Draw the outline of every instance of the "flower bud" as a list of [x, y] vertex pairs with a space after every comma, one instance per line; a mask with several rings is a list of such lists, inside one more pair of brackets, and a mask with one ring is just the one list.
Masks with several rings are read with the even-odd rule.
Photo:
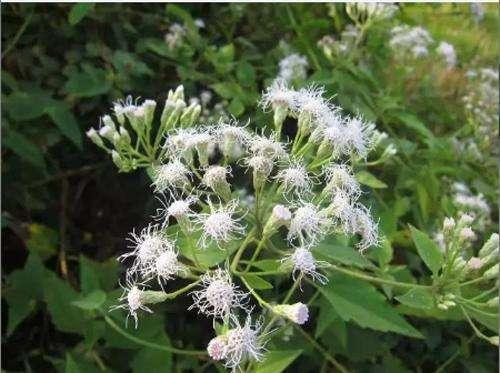
[[125, 127], [121, 126], [119, 129], [120, 136], [122, 141], [127, 144], [131, 144], [131, 139], [129, 133], [126, 129]]
[[493, 344], [494, 345], [499, 346], [499, 342], [500, 340], [499, 336], [493, 336], [488, 338], [489, 342]]
[[476, 236], [472, 229], [469, 227], [465, 227], [461, 229], [459, 233], [459, 240], [463, 243], [473, 241], [476, 239]]
[[101, 138], [98, 133], [94, 128], [91, 128], [86, 132], [86, 136], [95, 144], [100, 147], [104, 149], [106, 149], [106, 148]]
[[121, 157], [117, 151], [113, 150], [112, 150], [111, 154], [112, 158], [112, 160], [116, 166], [120, 169], [124, 168], [123, 167], [123, 161]]
[[484, 278], [488, 280], [493, 279], [497, 277], [499, 272], [499, 265], [498, 263], [496, 264], [485, 272], [484, 271], [483, 278]]
[[271, 215], [265, 225], [263, 231], [263, 236], [266, 237], [274, 232], [282, 226], [288, 226], [290, 222], [292, 217], [292, 213], [287, 207], [280, 204], [276, 204], [273, 209]]
[[456, 224], [454, 219], [451, 217], [446, 217], [443, 222], [443, 233], [446, 234], [450, 234], [455, 227]]
[[474, 219], [473, 217], [467, 214], [462, 214], [459, 219], [459, 226], [463, 227], [468, 226], [473, 223]]
[[248, 162], [249, 166], [253, 168], [253, 184], [256, 189], [260, 189], [267, 179], [272, 170], [274, 165], [272, 160], [268, 157], [258, 155], [250, 158]]
[[203, 177], [202, 181], [205, 185], [209, 187], [217, 194], [222, 197], [225, 201], [229, 201], [231, 198], [231, 189], [229, 184], [226, 179], [226, 175], [229, 171], [225, 167], [219, 166], [210, 166], [206, 171]]
[[283, 123], [285, 120], [288, 114], [288, 109], [286, 106], [282, 105], [277, 105], [274, 107], [274, 111], [273, 118], [275, 130], [278, 136], [280, 135]]
[[479, 251], [479, 257], [483, 258], [489, 255], [493, 252], [498, 252], [499, 246], [499, 236], [497, 233], [493, 233], [488, 240]]
[[102, 122], [103, 122], [105, 126], [109, 126], [110, 127], [115, 131], [116, 131], [115, 124], [111, 117], [108, 115], [104, 115], [102, 118]]
[[473, 257], [468, 260], [467, 265], [468, 269], [473, 271], [478, 270], [484, 265], [484, 263], [482, 259], [478, 257]]
[[184, 110], [180, 118], [180, 122], [181, 126], [186, 127], [192, 126], [196, 121], [198, 118], [201, 111], [201, 107], [198, 103], [193, 103], [188, 107]]
[[466, 266], [467, 264], [463, 258], [461, 257], [457, 257], [453, 263], [452, 269], [457, 272], [462, 272]]
[[154, 113], [157, 103], [153, 100], [147, 100], [140, 106], [143, 108], [144, 112], [144, 121], [146, 126], [150, 126], [152, 123], [154, 117]]
[[486, 304], [490, 307], [498, 307], [499, 305], [499, 297], [497, 296], [489, 300]]
[[278, 305], [273, 307], [273, 311], [277, 314], [287, 318], [296, 324], [301, 325], [308, 321], [309, 315], [308, 307], [304, 304], [299, 302], [292, 305]]
[[179, 85], [176, 89], [174, 93], [173, 94], [172, 99], [176, 100], [180, 100], [184, 101], [185, 98], [184, 93], [184, 89], [183, 85]]
[[99, 134], [102, 138], [103, 137], [112, 142], [114, 142], [115, 136], [114, 138], [115, 133], [117, 133], [115, 128], [113, 124], [113, 126], [107, 125], [103, 125], [99, 130]]
[[227, 338], [223, 335], [224, 336], [219, 336], [212, 339], [209, 343], [207, 347], [207, 351], [209, 355], [212, 359], [216, 361], [223, 360], [226, 356]]

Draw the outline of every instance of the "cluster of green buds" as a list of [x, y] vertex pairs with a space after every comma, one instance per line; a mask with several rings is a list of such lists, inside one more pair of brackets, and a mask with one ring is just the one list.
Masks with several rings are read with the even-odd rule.
[[125, 100], [116, 101], [113, 105], [113, 116], [105, 115], [100, 118], [100, 124], [98, 128], [90, 128], [86, 134], [91, 141], [109, 154], [115, 164], [121, 172], [129, 172], [140, 167], [148, 167], [164, 157], [165, 149], [161, 148], [165, 134], [174, 128], [185, 127], [191, 127], [198, 119], [202, 108], [196, 101], [187, 106], [184, 96], [184, 89], [182, 85], [173, 90], [169, 90], [158, 126], [154, 126], [154, 115], [157, 104], [155, 100], [146, 100], [140, 104], [130, 96]]

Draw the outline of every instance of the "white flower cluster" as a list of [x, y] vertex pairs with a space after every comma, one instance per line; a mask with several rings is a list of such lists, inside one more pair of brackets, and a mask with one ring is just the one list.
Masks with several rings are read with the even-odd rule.
[[499, 77], [498, 70], [490, 68], [483, 68], [476, 70], [469, 70], [466, 74], [468, 78], [467, 93], [463, 98], [466, 110], [469, 115], [474, 128], [474, 136], [482, 149], [490, 150], [498, 154], [498, 145], [499, 131], [498, 127], [499, 117]]
[[[115, 116], [120, 126], [130, 125], [137, 136], [138, 149], [142, 143], [148, 157], [155, 158], [148, 164], [153, 190], [161, 204], [156, 215], [158, 222], [130, 235], [130, 251], [120, 256], [119, 260], [129, 264], [124, 295], [120, 299], [123, 303], [115, 307], [127, 309], [137, 324], [139, 310], [151, 312], [147, 305], [167, 300], [172, 295], [163, 291], [145, 290], [151, 280], [155, 280], [162, 289], [177, 277], [196, 280], [185, 291], [198, 286], [191, 294], [193, 302], [189, 308], [225, 324], [218, 335], [209, 342], [207, 350], [212, 358], [224, 361], [225, 367], [236, 368], [248, 360], [261, 360], [265, 349], [265, 336], [270, 324], [261, 332], [261, 322], [251, 323], [249, 294], [241, 290], [233, 276], [238, 276], [255, 297], [240, 270], [244, 250], [256, 241], [258, 245], [245, 271], [249, 269], [268, 239], [280, 231], [286, 234], [285, 247], [289, 247], [288, 253], [276, 259], [298, 284], [306, 276], [322, 284], [327, 282], [327, 262], [316, 260], [313, 254], [315, 246], [330, 233], [356, 237], [358, 249], [365, 250], [378, 243], [378, 229], [369, 211], [360, 201], [362, 192], [351, 165], [354, 161], [360, 165], [371, 149], [380, 142], [383, 135], [374, 131], [375, 125], [358, 116], [343, 115], [341, 110], [323, 97], [324, 88], [311, 86], [295, 91], [279, 80], [263, 94], [262, 107], [273, 109], [275, 130], [271, 135], [251, 133], [247, 128], [232, 121], [223, 120], [211, 125], [196, 125], [201, 109], [197, 102], [186, 105], [182, 86], [170, 92], [161, 116], [159, 130], [150, 130], [156, 103], [150, 99], [141, 104], [129, 100], [115, 104]], [[256, 298], [276, 315], [300, 325], [309, 319], [309, 309], [302, 302], [273, 306]], [[228, 259], [234, 254], [231, 266], [208, 265], [196, 254], [200, 250], [221, 250]], [[288, 115], [297, 121], [297, 134], [292, 143], [281, 142], [281, 126]], [[252, 178], [252, 186], [237, 186], [235, 175], [242, 171]], [[128, 148], [120, 148], [119, 156], [140, 163], [142, 158]], [[237, 254], [233, 253], [231, 243], [246, 236]], [[149, 135], [157, 131], [165, 136], [149, 141]], [[114, 127], [114, 119], [104, 118], [105, 126]], [[238, 316], [242, 312], [248, 316], [242, 325]], [[253, 190], [253, 197], [248, 199], [249, 190]]]
[[490, 220], [491, 209], [483, 194], [479, 193], [476, 196], [464, 182], [456, 182], [451, 186], [454, 193], [453, 198], [453, 202], [460, 211], [466, 211], [475, 217], [476, 227], [481, 230], [485, 227]]
[[403, 56], [410, 53], [414, 58], [419, 58], [427, 56], [429, 53], [429, 47], [434, 41], [429, 32], [425, 29], [419, 26], [413, 27], [404, 24], [402, 25], [398, 25], [391, 29], [391, 37], [389, 44], [394, 51], [399, 55]]

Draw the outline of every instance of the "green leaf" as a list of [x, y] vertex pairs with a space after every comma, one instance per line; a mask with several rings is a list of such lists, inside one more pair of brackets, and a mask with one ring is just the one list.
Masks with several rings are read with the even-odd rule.
[[21, 322], [28, 316], [29, 316], [36, 306], [36, 302], [43, 299], [43, 276], [45, 269], [41, 260], [36, 254], [30, 254], [23, 269], [12, 272], [7, 278], [7, 285], [3, 293], [9, 307], [8, 312], [7, 334], [10, 335]]
[[320, 256], [324, 259], [333, 261], [347, 265], [351, 266], [355, 266], [361, 268], [366, 268], [374, 266], [369, 261], [356, 250], [354, 248], [343, 245], [340, 244], [333, 239], [326, 239], [319, 244], [312, 250]]
[[66, 104], [58, 102], [55, 102], [53, 106], [46, 108], [46, 112], [51, 118], [57, 126], [63, 135], [69, 139], [75, 144], [78, 149], [82, 150], [82, 135], [81, 130], [73, 114], [68, 108]]
[[46, 171], [46, 164], [42, 153], [39, 147], [34, 144], [26, 137], [20, 133], [9, 129], [2, 142], [5, 147], [11, 150], [21, 158], [28, 162], [45, 173]]
[[106, 93], [110, 88], [110, 84], [106, 78], [106, 71], [86, 64], [81, 72], [75, 72], [70, 75], [65, 87], [68, 93], [81, 97], [92, 97]]
[[251, 287], [257, 290], [273, 289], [273, 285], [267, 281], [256, 275], [250, 274], [246, 274], [241, 276], [242, 277], [246, 280]]
[[78, 308], [71, 306], [71, 302], [78, 300], [79, 296], [77, 292], [67, 283], [59, 278], [53, 272], [48, 272], [48, 274], [44, 280], [44, 298], [51, 316], [52, 321], [58, 330], [65, 332], [70, 332], [83, 334], [87, 326], [87, 321], [82, 316], [82, 312]]
[[35, 119], [43, 115], [46, 107], [52, 100], [50, 97], [50, 92], [41, 91], [33, 92], [23, 92], [17, 91], [6, 97], [5, 108], [12, 119], [20, 121]]
[[116, 285], [118, 269], [118, 263], [112, 258], [104, 262], [97, 262], [89, 259], [82, 255], [81, 254], [79, 259], [80, 267], [80, 284], [82, 293], [87, 294], [96, 289], [100, 289], [106, 291], [111, 291]]
[[401, 303], [410, 307], [426, 309], [431, 309], [434, 305], [434, 300], [429, 290], [424, 288], [412, 288], [406, 293], [400, 296], [397, 296], [396, 299]]
[[352, 320], [362, 327], [369, 328], [386, 332], [390, 331], [416, 338], [423, 338], [422, 334], [411, 325], [393, 308], [388, 304], [384, 296], [371, 285], [365, 282], [350, 277], [340, 273], [333, 273], [329, 278], [329, 282], [327, 286], [317, 287], [331, 304], [337, 313], [346, 321]]
[[68, 15], [68, 22], [73, 26], [79, 23], [88, 13], [88, 12], [94, 8], [94, 4], [92, 3], [78, 3], [74, 5], [73, 5]]
[[386, 184], [374, 176], [374, 175], [367, 171], [361, 171], [356, 174], [356, 178], [360, 183], [376, 189], [387, 188], [387, 184]]
[[92, 310], [99, 309], [106, 300], [106, 294], [101, 290], [96, 290], [79, 300], [71, 302], [73, 305], [85, 310]]
[[216, 83], [211, 85], [211, 87], [217, 94], [223, 98], [229, 99], [240, 98], [244, 95], [243, 90], [238, 84], [231, 82], [227, 82], [223, 83]]
[[417, 229], [410, 225], [411, 235], [420, 256], [429, 269], [431, 270], [433, 274], [437, 274], [443, 264], [443, 256], [437, 245], [429, 238], [427, 234]]
[[408, 128], [412, 129], [423, 137], [429, 139], [434, 139], [433, 133], [427, 128], [425, 124], [420, 121], [415, 115], [407, 113], [400, 113], [395, 116], [402, 122], [403, 126], [404, 125]]
[[255, 71], [252, 65], [245, 61], [243, 61], [238, 64], [236, 72], [236, 75], [240, 83], [244, 86], [250, 87], [254, 85], [256, 79], [255, 75]]
[[277, 271], [279, 270], [281, 266], [279, 261], [275, 259], [265, 259], [253, 262], [253, 266], [262, 270], [263, 271]]
[[27, 249], [31, 252], [36, 253], [44, 260], [56, 254], [59, 242], [59, 237], [58, 232], [53, 229], [43, 225], [34, 223], [28, 225], [28, 230], [29, 234], [28, 238], [25, 243]]
[[284, 371], [297, 357], [301, 355], [302, 350], [288, 350], [286, 351], [270, 351], [266, 356], [265, 360], [256, 366], [255, 373], [279, 373]]
[[167, 352], [148, 348], [144, 348], [139, 351], [135, 356], [131, 363], [132, 373], [140, 373], [145, 372], [145, 367], [147, 371], [153, 372], [164, 373], [170, 373], [172, 368], [171, 354]]
[[228, 105], [228, 110], [233, 116], [237, 117], [241, 116], [244, 112], [245, 111], [245, 107], [241, 101], [237, 98], [231, 100], [231, 102], [229, 106]]

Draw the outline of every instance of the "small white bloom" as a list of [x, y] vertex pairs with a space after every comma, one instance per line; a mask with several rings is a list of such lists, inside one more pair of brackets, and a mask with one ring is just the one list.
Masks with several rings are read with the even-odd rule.
[[188, 309], [197, 308], [200, 313], [217, 318], [225, 318], [235, 308], [239, 308], [246, 309], [246, 304], [248, 301], [248, 294], [241, 291], [237, 286], [233, 284], [231, 277], [228, 271], [224, 269], [218, 268], [214, 271], [208, 272], [201, 277], [202, 285], [201, 289], [191, 293], [193, 298], [193, 303]]
[[228, 168], [216, 165], [212, 165], [207, 168], [203, 176], [202, 181], [203, 184], [211, 189], [225, 200], [231, 199], [231, 192], [230, 185], [227, 181], [226, 178], [227, 175], [231, 175], [231, 170]]
[[174, 199], [169, 205], [164, 199], [166, 198], [158, 198], [163, 207], [157, 210], [157, 216], [162, 218], [164, 221], [163, 227], [168, 225], [168, 219], [171, 217], [175, 218], [178, 221], [185, 218], [192, 216], [193, 212], [191, 206], [198, 200], [194, 197], [190, 196], [184, 199]]
[[364, 205], [359, 204], [355, 207], [353, 216], [351, 222], [351, 227], [352, 231], [361, 235], [361, 241], [357, 245], [362, 252], [370, 247], [378, 245], [379, 241], [378, 232], [378, 224], [374, 222], [371, 216], [370, 212]]
[[448, 67], [451, 68], [455, 66], [457, 62], [457, 59], [454, 47], [450, 44], [446, 42], [442, 41], [439, 45], [437, 49], [437, 51], [444, 59]]
[[245, 362], [250, 360], [261, 361], [263, 360], [265, 349], [265, 343], [264, 336], [259, 333], [263, 323], [257, 322], [253, 327], [250, 316], [248, 315], [244, 325], [241, 325], [238, 319], [233, 314], [230, 319], [233, 327], [222, 335], [218, 336], [211, 340], [207, 348], [210, 356], [217, 360], [225, 360], [225, 367], [236, 370]]
[[264, 136], [254, 135], [250, 140], [250, 152], [255, 155], [264, 156], [273, 159], [271, 160], [285, 158], [287, 157], [287, 153], [285, 149], [285, 145], [283, 143], [276, 141], [271, 138]]
[[294, 280], [297, 280], [297, 275], [300, 274], [311, 277], [314, 280], [316, 280], [322, 284], [328, 283], [328, 278], [316, 270], [320, 267], [324, 267], [328, 266], [328, 263], [320, 261], [316, 261], [310, 250], [304, 247], [297, 247], [293, 253], [288, 255], [283, 259], [281, 261], [286, 264], [291, 265], [293, 269], [292, 274]]
[[282, 59], [279, 63], [279, 72], [277, 78], [284, 81], [284, 82], [291, 83], [297, 80], [303, 80], [306, 78], [308, 63], [307, 58], [301, 55], [296, 54], [292, 54]]
[[372, 133], [375, 128], [375, 124], [368, 122], [364, 121], [361, 117], [357, 116], [358, 117], [352, 117], [347, 120], [345, 124], [345, 129], [343, 133], [345, 137], [345, 140], [349, 146], [351, 151], [355, 151], [360, 157], [365, 158], [368, 152], [371, 147]]
[[117, 300], [123, 303], [110, 307], [110, 311], [118, 309], [124, 309], [128, 311], [126, 322], [127, 326], [129, 317], [132, 317], [134, 319], [135, 329], [138, 325], [138, 311], [141, 310], [151, 313], [154, 312], [146, 306], [143, 301], [142, 291], [144, 290], [139, 287], [143, 284], [136, 284], [134, 280], [127, 275], [126, 281], [126, 285], [124, 286], [120, 284], [123, 290], [122, 296]]
[[159, 226], [150, 224], [146, 227], [144, 227], [138, 235], [134, 230], [128, 239], [131, 243], [128, 247], [133, 250], [118, 257], [118, 261], [122, 261], [129, 257], [134, 257], [134, 261], [130, 269], [130, 273], [138, 273], [143, 274], [148, 273], [150, 267], [162, 253], [168, 250], [174, 250], [174, 243], [167, 235], [160, 231]]
[[310, 203], [305, 203], [296, 209], [296, 210], [291, 221], [288, 236], [288, 240], [299, 239], [300, 244], [304, 244], [307, 242], [315, 242], [322, 235], [326, 233], [326, 229], [330, 223], [327, 217], [319, 211], [318, 207]]
[[273, 309], [274, 312], [287, 318], [296, 324], [301, 325], [308, 321], [309, 317], [309, 311], [307, 305], [300, 302], [290, 305], [287, 304], [274, 306]]
[[465, 227], [461, 229], [459, 233], [459, 237], [462, 242], [473, 241], [476, 239], [476, 236], [472, 229], [469, 227]]
[[221, 243], [225, 243], [232, 239], [235, 235], [244, 234], [245, 228], [239, 223], [239, 219], [232, 218], [238, 206], [238, 202], [234, 200], [225, 205], [214, 206], [211, 202], [208, 202], [210, 210], [208, 213], [199, 213], [195, 218], [195, 222], [202, 230], [202, 234], [199, 241], [200, 246], [206, 248], [208, 245], [210, 240], [213, 241], [221, 248]]
[[286, 168], [278, 172], [275, 178], [281, 182], [285, 193], [293, 192], [296, 196], [300, 197], [309, 193], [310, 193], [312, 185], [312, 181], [307, 172], [305, 166], [297, 162], [293, 163]]
[[269, 88], [263, 93], [260, 105], [265, 109], [271, 107], [275, 109], [281, 106], [286, 108], [292, 111], [296, 106], [297, 92], [293, 90], [288, 88], [286, 82], [277, 78]]
[[271, 234], [275, 232], [276, 230], [282, 226], [288, 226], [290, 222], [292, 217], [292, 213], [287, 207], [280, 204], [276, 204], [273, 209], [271, 215], [265, 225], [263, 231], [263, 236], [266, 237]]
[[361, 190], [360, 186], [358, 182], [354, 176], [352, 170], [348, 165], [342, 164], [332, 164], [324, 168], [323, 172], [325, 176], [326, 181], [326, 185], [324, 191], [327, 195], [334, 196], [336, 192], [340, 190], [344, 192], [353, 199], [357, 199], [361, 194]]
[[480, 269], [483, 265], [484, 264], [482, 259], [478, 257], [473, 257], [468, 260], [467, 265], [470, 270], [476, 270]]
[[153, 184], [155, 192], [163, 192], [168, 191], [172, 192], [176, 189], [184, 189], [190, 186], [189, 176], [191, 171], [179, 160], [171, 160], [169, 163], [154, 167], [153, 172]]

